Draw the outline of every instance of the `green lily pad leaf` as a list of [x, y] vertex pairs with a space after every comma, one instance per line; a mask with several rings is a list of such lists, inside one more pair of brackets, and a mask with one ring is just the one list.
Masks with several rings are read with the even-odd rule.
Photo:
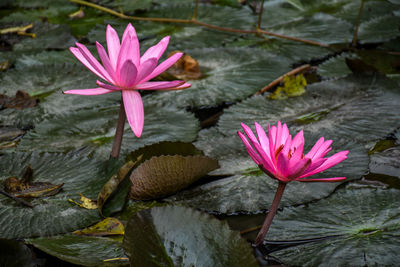
[[[52, 66], [48, 70], [46, 65], [55, 65], [61, 63], [73, 64], [78, 62], [69, 50], [63, 50], [61, 51], [45, 51], [37, 53], [31, 54], [24, 54], [16, 59], [15, 65], [16, 69], [19, 69], [22, 73], [22, 71], [33, 72], [33, 68], [24, 69], [26, 68], [35, 66], [38, 67], [43, 67], [44, 70], [36, 69], [40, 74], [40, 71], [51, 71], [52, 67], [54, 68], [56, 66]], [[72, 76], [75, 77], [77, 76]]]
[[151, 8], [153, 4], [153, 0], [122, 0], [118, 1], [102, 0], [99, 4], [103, 6], [105, 6], [115, 10], [121, 10], [123, 13], [128, 14], [133, 12], [137, 10], [145, 10]]
[[370, 168], [370, 172], [376, 174], [382, 174], [390, 176], [392, 176], [400, 178], [400, 163], [398, 159], [400, 158], [400, 148], [398, 145], [397, 147], [393, 147], [379, 153], [374, 153], [371, 157]]
[[[361, 24], [369, 20], [390, 14], [395, 11], [399, 9], [399, 7], [393, 4], [388, 1], [379, 1], [369, 0], [364, 2], [363, 8], [362, 10], [360, 20]], [[353, 1], [344, 1], [347, 2], [342, 8], [335, 12], [334, 16], [338, 17], [350, 22], [354, 25], [356, 25], [358, 16], [357, 13], [360, 8], [361, 2]]]
[[326, 78], [344, 77], [352, 73], [346, 63], [346, 59], [349, 58], [353, 59], [358, 57], [357, 55], [349, 53], [344, 53], [340, 55], [329, 59], [318, 66], [318, 74]]
[[5, 94], [9, 96], [15, 95], [18, 90], [22, 90], [39, 99], [40, 101], [39, 105], [29, 109], [29, 112], [12, 109], [5, 109], [0, 111], [0, 121], [5, 125], [31, 126], [40, 121], [45, 117], [49, 118], [57, 114], [63, 114], [68, 113], [75, 109], [86, 108], [89, 106], [96, 107], [100, 107], [107, 103], [114, 103], [119, 100], [119, 97], [113, 94], [102, 97], [93, 97], [87, 98], [75, 95], [61, 96], [61, 90], [85, 88], [92, 88], [96, 77], [88, 71], [82, 66], [66, 64], [60, 65], [45, 65], [41, 66], [35, 65], [22, 69], [14, 69], [0, 74], [0, 81], [3, 85], [0, 90], [0, 94]]
[[317, 83], [308, 86], [304, 95], [281, 101], [270, 100], [260, 96], [253, 97], [233, 106], [226, 110], [219, 120], [218, 131], [226, 135], [234, 135], [240, 128], [240, 121], [252, 127], [256, 121], [265, 128], [269, 124], [274, 124], [279, 120], [287, 123], [293, 133], [304, 129], [306, 137], [309, 134], [317, 138], [321, 136], [334, 140], [338, 137], [349, 140], [357, 140], [364, 143], [380, 139], [399, 127], [397, 111], [400, 107], [400, 94], [396, 92], [397, 84], [391, 80], [378, 76], [372, 75], [368, 76], [350, 76], [342, 79]]
[[56, 195], [45, 198], [38, 198], [34, 199], [29, 202], [35, 206], [33, 209], [24, 207], [3, 196], [0, 196], [1, 225], [0, 234], [1, 238], [19, 238], [50, 235], [69, 232], [95, 223], [99, 218], [98, 211], [83, 209], [68, 202], [68, 198], [76, 198], [79, 192], [90, 198], [95, 198], [101, 187], [119, 167], [120, 163], [106, 164], [108, 162], [95, 159], [90, 159], [82, 155], [71, 153], [66, 155], [62, 154], [40, 153], [17, 153], [0, 154], [0, 178], [2, 181], [11, 176], [19, 176], [29, 163], [30, 164], [34, 174], [33, 182], [38, 181], [56, 184], [64, 183], [63, 190]]
[[[206, 4], [199, 4], [197, 15], [197, 19], [202, 22], [215, 25], [222, 27], [226, 27], [244, 29], [250, 29], [258, 17], [254, 15], [248, 7], [238, 8], [234, 8], [226, 6], [222, 6]], [[185, 3], [162, 5], [154, 8], [149, 12], [146, 15], [150, 17], [177, 18], [178, 19], [191, 19], [193, 14], [194, 4], [193, 2], [189, 3]]]
[[319, 237], [333, 235], [342, 235], [339, 237], [319, 242], [315, 242], [278, 251], [271, 254], [278, 258], [286, 264], [300, 266], [335, 266], [339, 263], [345, 266], [389, 266], [396, 265], [399, 246], [397, 238], [400, 234], [400, 210], [398, 204], [400, 200], [399, 190], [365, 189], [356, 189], [352, 190], [341, 190], [329, 197], [307, 206], [285, 209], [275, 217], [267, 237], [274, 240], [297, 239]]
[[251, 249], [250, 245], [243, 240], [238, 233], [230, 230], [227, 224], [220, 221], [211, 216], [189, 208], [174, 206], [168, 206], [166, 207], [157, 207], [139, 212], [131, 218], [126, 228], [126, 234], [124, 239], [123, 246], [130, 257], [130, 262], [132, 266], [232, 266], [258, 266]]
[[268, 28], [269, 31], [280, 34], [320, 42], [327, 44], [343, 43], [347, 43], [352, 40], [352, 31], [354, 26], [348, 22], [324, 13], [316, 13], [311, 16], [305, 16], [296, 20], [274, 26]]
[[123, 250], [121, 246], [122, 237], [117, 237], [113, 238], [109, 237], [95, 237], [87, 236], [66, 235], [62, 236], [50, 237], [46, 238], [44, 237], [25, 240], [26, 242], [43, 251], [64, 261], [78, 265], [89, 266], [125, 266], [129, 263], [125, 260], [120, 260], [104, 261], [108, 259], [121, 258], [126, 258]]
[[[36, 125], [35, 129], [30, 131], [22, 140], [18, 147], [22, 150], [36, 150], [40, 149], [48, 151], [57, 151], [61, 152], [85, 147], [90, 151], [107, 158], [111, 150], [118, 114], [119, 104], [117, 101], [116, 105], [110, 105], [106, 103], [103, 107], [86, 109], [77, 110], [73, 112], [57, 116], [53, 118]], [[145, 118], [144, 129], [141, 138], [135, 137], [128, 123], [126, 123], [122, 145], [121, 155], [125, 154], [129, 151], [154, 143], [165, 141], [177, 141], [190, 142], [195, 139], [199, 128], [197, 119], [190, 113], [174, 107], [168, 106], [160, 107], [156, 105], [148, 105], [144, 99]], [[87, 101], [93, 99], [93, 97], [79, 96]], [[111, 99], [109, 95], [102, 99]], [[65, 95], [60, 101], [65, 98], [71, 97]], [[118, 94], [108, 94], [111, 95], [118, 96]], [[94, 96], [100, 98], [103, 96]], [[64, 101], [62, 105], [66, 105]]]
[[211, 49], [207, 48], [205, 49], [197, 49], [185, 51], [199, 62], [200, 68], [206, 77], [202, 79], [190, 81], [192, 87], [182, 91], [156, 92], [152, 95], [151, 101], [159, 103], [176, 103], [180, 106], [207, 106], [220, 104], [224, 102], [232, 102], [243, 99], [253, 94], [269, 83], [289, 70], [289, 61], [285, 58], [275, 56], [259, 49], [243, 48], [225, 48]]
[[154, 157], [148, 160], [143, 163], [133, 171], [130, 178], [132, 183], [130, 195], [132, 199], [151, 199], [158, 198], [172, 194], [188, 186], [207, 174], [208, 173], [218, 168], [218, 161], [205, 156], [185, 156], [176, 155], [174, 156], [166, 156]]
[[[227, 178], [221, 179], [186, 190], [164, 200], [166, 201], [186, 205], [211, 212], [233, 214], [238, 212], [255, 213], [269, 208], [275, 194], [277, 186], [277, 181], [260, 172], [256, 164], [252, 161], [240, 139], [236, 134], [230, 137], [218, 136], [212, 133], [207, 135], [200, 135], [200, 141], [195, 144], [204, 149], [205, 154], [216, 158], [220, 161], [221, 168], [211, 173], [221, 175], [234, 175]], [[349, 158], [334, 167], [312, 177], [325, 178], [343, 176], [350, 180], [361, 178], [368, 170], [368, 156], [367, 151], [362, 145], [343, 139], [333, 141], [333, 151], [328, 156], [343, 150], [350, 150]], [[283, 207], [307, 203], [314, 200], [323, 198], [331, 194], [340, 183], [310, 183], [292, 182], [287, 185], [280, 205]], [[309, 151], [314, 144], [311, 140], [317, 140], [313, 137], [305, 135], [305, 151]], [[202, 145], [208, 142], [207, 146]]]
[[361, 43], [377, 43], [387, 41], [396, 37], [400, 36], [400, 29], [399, 31], [400, 23], [400, 16], [387, 15], [376, 18], [370, 20], [361, 24], [360, 25], [358, 37]]
[[35, 23], [32, 31], [36, 34], [36, 38], [27, 38], [18, 43], [13, 46], [13, 51], [27, 51], [49, 49], [66, 49], [74, 45], [77, 40], [71, 34], [68, 26], [64, 25], [57, 25], [45, 23]]
[[3, 239], [0, 239], [0, 248], [1, 246], [0, 255], [0, 266], [15, 266], [34, 267], [38, 265], [35, 263], [34, 258], [30, 249], [23, 243], [19, 241]]

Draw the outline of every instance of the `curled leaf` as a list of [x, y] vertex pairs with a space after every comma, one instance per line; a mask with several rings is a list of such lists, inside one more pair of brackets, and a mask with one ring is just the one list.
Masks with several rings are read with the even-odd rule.
[[118, 187], [118, 186], [127, 176], [132, 169], [137, 163], [139, 160], [140, 162], [140, 156], [135, 162], [131, 160], [126, 163], [119, 169], [117, 173], [112, 176], [109, 181], [106, 182], [100, 191], [97, 198], [97, 208], [100, 214], [102, 214], [102, 208], [105, 203], [110, 196], [115, 192]]
[[106, 218], [100, 222], [94, 225], [89, 227], [82, 230], [77, 230], [72, 233], [78, 235], [99, 236], [122, 235], [124, 235], [125, 232], [123, 224], [117, 219], [115, 218], [109, 217], [107, 218]]
[[130, 178], [132, 183], [131, 192], [131, 198], [143, 200], [163, 197], [174, 193], [188, 186], [211, 171], [218, 169], [219, 165], [217, 160], [204, 156], [182, 156], [176, 155], [174, 156], [166, 156], [154, 157], [143, 163], [133, 171]]

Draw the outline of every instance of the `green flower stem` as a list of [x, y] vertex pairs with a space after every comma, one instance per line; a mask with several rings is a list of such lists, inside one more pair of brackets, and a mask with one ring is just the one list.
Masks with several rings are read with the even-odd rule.
[[123, 100], [121, 99], [119, 114], [114, 140], [112, 148], [111, 157], [116, 158], [120, 157], [119, 156], [121, 146], [126, 118], [126, 114], [125, 112]]
[[257, 236], [254, 244], [257, 246], [261, 244], [269, 229], [275, 215], [279, 206], [279, 204], [283, 195], [284, 190], [286, 185], [287, 184], [280, 181], [279, 182], [278, 187], [273, 201], [271, 205], [267, 216], [264, 222], [262, 227]]

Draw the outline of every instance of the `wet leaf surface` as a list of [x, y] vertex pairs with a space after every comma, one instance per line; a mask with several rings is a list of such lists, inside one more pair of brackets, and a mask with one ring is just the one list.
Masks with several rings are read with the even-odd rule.
[[[285, 264], [307, 266], [338, 266], [338, 263], [346, 265], [369, 266], [379, 265], [388, 266], [395, 264], [398, 248], [397, 237], [400, 231], [399, 214], [400, 210], [398, 206], [399, 198], [399, 191], [395, 189], [390, 190], [376, 189], [356, 189], [352, 190], [341, 190], [330, 197], [307, 206], [284, 209], [284, 211], [277, 214], [267, 238], [274, 240], [296, 239], [334, 235], [338, 234], [343, 236], [334, 239], [297, 246], [272, 253], [273, 256], [282, 259]], [[290, 232], [286, 229], [290, 224]]]
[[35, 206], [33, 209], [22, 206], [3, 196], [0, 196], [0, 223], [2, 226], [0, 229], [0, 236], [4, 238], [24, 238], [36, 236], [47, 236], [62, 233], [70, 232], [80, 228], [86, 227], [98, 221], [100, 218], [96, 210], [89, 210], [78, 207], [68, 202], [68, 198], [74, 198], [80, 193], [91, 198], [95, 198], [102, 186], [120, 166], [119, 161], [105, 168], [105, 161], [88, 158], [82, 155], [72, 153], [65, 155], [61, 154], [39, 153], [19, 153], [7, 153], [0, 155], [0, 178], [3, 182], [7, 177], [20, 175], [21, 169], [30, 163], [34, 172], [34, 178], [43, 182], [49, 182], [55, 184], [64, 183], [63, 190], [56, 195], [45, 198], [37, 198], [30, 201]]
[[141, 211], [132, 217], [127, 226], [123, 246], [129, 255], [131, 265], [136, 266], [153, 266], [156, 264], [159, 266], [189, 266], [193, 265], [200, 266], [258, 266], [252, 252], [250, 245], [240, 237], [239, 233], [231, 231], [226, 224], [217, 220], [209, 215], [192, 209], [175, 206], [168, 206], [166, 207], [156, 207], [149, 210]]
[[126, 257], [121, 246], [122, 237], [97, 237], [72, 235], [68, 234], [63, 236], [45, 237], [25, 240], [27, 243], [32, 245], [41, 250], [64, 261], [74, 264], [86, 266], [128, 266], [127, 261], [126, 260], [106, 261], [104, 260], [115, 258], [124, 258]]

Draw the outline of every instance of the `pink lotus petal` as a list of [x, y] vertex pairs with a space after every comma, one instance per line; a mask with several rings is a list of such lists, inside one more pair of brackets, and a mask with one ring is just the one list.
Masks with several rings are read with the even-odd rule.
[[135, 89], [142, 90], [156, 90], [174, 88], [182, 85], [186, 83], [185, 82], [180, 80], [174, 80], [176, 81], [171, 81], [153, 82], [146, 82], [139, 84], [136, 87], [135, 85]]
[[106, 80], [106, 78], [94, 68], [92, 66], [81, 53], [81, 52], [78, 48], [72, 47], [70, 47], [70, 50], [73, 55], [86, 67], [92, 72], [101, 78], [105, 80]]
[[276, 150], [283, 144], [281, 140], [282, 130], [282, 126], [280, 121], [278, 121], [275, 139], [274, 149]]
[[152, 73], [142, 80], [143, 82], [146, 81], [150, 80], [155, 77], [157, 76], [172, 66], [175, 62], [179, 60], [179, 58], [184, 54], [182, 53], [176, 53], [164, 61], [156, 67]]
[[265, 132], [261, 126], [256, 122], [255, 121], [255, 126], [257, 135], [261, 146], [268, 156], [269, 159], [270, 157], [269, 144], [269, 140]]
[[312, 159], [316, 159], [322, 157], [324, 157], [330, 150], [330, 148], [329, 148], [332, 143], [332, 140], [327, 140], [319, 147], [315, 154], [312, 158]]
[[137, 91], [133, 90], [123, 90], [122, 92], [122, 96], [124, 104], [125, 110], [129, 124], [132, 130], [137, 137], [140, 137], [142, 133], [144, 122], [144, 114], [143, 103], [140, 95]]
[[299, 146], [301, 144], [305, 145], [304, 144], [304, 134], [302, 129], [299, 133], [298, 132], [294, 138], [293, 138], [291, 146], [291, 150], [293, 151], [295, 147]]
[[122, 66], [120, 72], [120, 81], [119, 81], [121, 85], [127, 88], [130, 88], [134, 86], [135, 84], [136, 79], [137, 75], [137, 70], [135, 65], [131, 60], [127, 60]]
[[324, 137], [321, 137], [315, 144], [311, 150], [305, 155], [305, 157], [310, 158], [312, 159], [317, 151], [318, 151], [319, 147], [324, 143]]
[[262, 161], [259, 155], [255, 152], [253, 148], [250, 144], [247, 139], [244, 135], [244, 134], [239, 131], [237, 133], [243, 142], [245, 146], [248, 153], [253, 160], [257, 165], [260, 165]]
[[257, 139], [252, 131], [246, 124], [242, 123], [241, 124], [241, 125], [245, 133], [249, 139], [251, 143], [259, 143]]
[[96, 71], [104, 76], [106, 81], [112, 83], [113, 81], [111, 77], [104, 68], [90, 52], [84, 45], [77, 43], [76, 44], [81, 53], [87, 61]]
[[303, 155], [304, 143], [299, 143], [301, 144], [298, 144], [293, 154], [292, 155], [291, 161], [297, 161], [301, 159]]
[[349, 151], [341, 151], [328, 158], [327, 159], [322, 165], [312, 171], [305, 173], [298, 177], [299, 178], [309, 177], [310, 176], [318, 173], [323, 171], [336, 165], [347, 158], [347, 153], [348, 155]]
[[281, 139], [280, 143], [283, 144], [285, 144], [287, 139], [289, 135], [289, 130], [286, 124], [283, 124], [281, 134]]
[[[122, 66], [123, 66], [126, 61], [130, 59], [129, 53], [133, 50], [133, 44], [130, 38], [124, 38], [122, 42], [120, 51], [117, 62], [117, 73], [120, 74]], [[119, 83], [121, 82], [120, 77], [118, 77], [118, 81]]]
[[156, 67], [158, 62], [158, 60], [157, 59], [153, 57], [141, 63], [138, 69], [138, 74], [136, 78], [136, 84], [140, 84], [144, 78], [145, 78], [150, 74], [151, 74]]
[[96, 44], [97, 50], [103, 65], [106, 71], [110, 76], [112, 80], [110, 81], [113, 83], [115, 83], [116, 79], [115, 78], [115, 72], [113, 67], [104, 48], [100, 43], [96, 42]]
[[294, 164], [290, 164], [290, 166], [289, 175], [286, 177], [289, 179], [295, 179], [305, 171], [310, 165], [312, 161], [310, 160], [312, 159], [304, 158], [299, 160], [293, 165]]
[[282, 153], [280, 153], [277, 158], [276, 163], [277, 168], [277, 172], [281, 174], [281, 176], [286, 177], [289, 175], [290, 167], [290, 162], [288, 156]]
[[110, 85], [103, 83], [102, 82], [97, 80], [96, 83], [99, 87], [111, 90], [121, 91], [122, 90], [121, 87]]
[[111, 93], [116, 91], [102, 88], [93, 88], [91, 89], [79, 89], [69, 90], [62, 92], [65, 94], [69, 94], [86, 95], [99, 95]]
[[330, 178], [318, 178], [302, 179], [296, 179], [296, 181], [303, 182], [338, 182], [342, 181], [346, 179], [346, 177], [334, 177]]
[[[136, 32], [134, 27], [129, 23], [125, 30], [123, 35], [121, 48], [119, 57], [120, 55], [121, 57], [121, 52], [125, 58], [126, 59], [119, 64], [123, 64], [126, 60], [132, 60], [136, 67], [138, 68], [140, 64], [140, 54], [139, 43]], [[130, 42], [130, 45], [128, 50], [124, 52], [122, 47], [124, 42], [128, 40], [129, 38]]]
[[155, 57], [157, 60], [157, 62], [165, 51], [168, 45], [170, 38], [169, 36], [165, 36], [157, 45], [151, 47], [143, 54], [141, 58], [140, 63], [141, 64], [150, 58]]
[[193, 85], [189, 83], [185, 83], [181, 85], [173, 88], [157, 89], [158, 90], [181, 90], [186, 89], [192, 86]]
[[120, 49], [120, 41], [117, 33], [109, 24], [107, 27], [106, 36], [108, 53], [110, 61], [112, 65], [114, 71], [116, 71], [118, 57]]

